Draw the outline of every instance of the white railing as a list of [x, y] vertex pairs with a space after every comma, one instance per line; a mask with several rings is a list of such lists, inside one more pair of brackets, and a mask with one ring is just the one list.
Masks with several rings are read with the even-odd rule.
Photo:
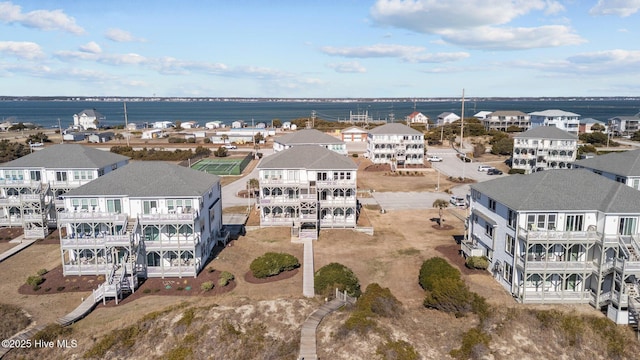
[[266, 185], [284, 185], [301, 186], [305, 186], [309, 183], [308, 182], [300, 180], [292, 179], [293, 180], [278, 178], [270, 178], [268, 179], [260, 179], [259, 182], [261, 186]]
[[196, 276], [196, 268], [194, 264], [190, 266], [177, 266], [155, 267], [150, 267], [152, 266], [147, 267], [147, 276], [150, 277], [173, 276]]
[[181, 213], [165, 213], [147, 214], [143, 214], [139, 215], [139, 221], [144, 224], [164, 222], [191, 222], [198, 217], [198, 213], [194, 211], [193, 212]]
[[170, 239], [146, 240], [144, 241], [145, 247], [149, 250], [153, 249], [168, 248], [178, 247], [193, 248], [200, 242], [200, 236], [193, 236], [188, 238]]
[[67, 222], [78, 222], [96, 220], [102, 221], [106, 220], [110, 222], [119, 223], [126, 222], [127, 216], [123, 214], [108, 212], [100, 212], [80, 211], [76, 212], [68, 211], [62, 211], [57, 214], [58, 221]]
[[462, 252], [468, 256], [483, 256], [484, 254], [483, 249], [478, 246], [479, 245], [472, 243], [474, 242], [466, 241], [462, 241], [461, 244], [461, 248]]
[[329, 198], [322, 200], [320, 200], [320, 202], [323, 206], [338, 205], [352, 205], [355, 207], [356, 202], [356, 198], [357, 197], [354, 196], [350, 197], [335, 197]]
[[554, 242], [554, 241], [563, 242], [569, 240], [577, 240], [593, 242], [601, 239], [603, 236], [595, 231], [565, 231], [543, 230], [527, 230], [521, 227], [520, 226], [519, 232], [520, 236], [524, 237], [528, 240]]
[[296, 197], [281, 196], [275, 197], [270, 197], [272, 196], [268, 197], [264, 197], [260, 199], [260, 204], [262, 205], [279, 204], [296, 204], [300, 202], [300, 199]]
[[353, 179], [331, 180], [317, 180], [316, 182], [316, 186], [319, 187], [328, 187], [345, 186], [352, 187], [355, 193], [356, 182], [355, 175]]

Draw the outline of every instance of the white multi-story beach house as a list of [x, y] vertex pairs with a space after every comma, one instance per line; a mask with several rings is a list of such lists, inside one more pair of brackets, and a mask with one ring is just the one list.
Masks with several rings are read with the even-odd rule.
[[277, 152], [297, 146], [306, 145], [312, 145], [321, 146], [342, 155], [347, 155], [347, 150], [345, 142], [335, 137], [314, 129], [302, 129], [288, 134], [276, 137], [273, 142], [273, 148], [275, 152]]
[[584, 168], [610, 179], [627, 185], [635, 189], [640, 190], [640, 150], [632, 150], [612, 153], [596, 156], [592, 158], [580, 160], [576, 161], [573, 165], [574, 168]]
[[106, 275], [113, 280], [128, 278], [134, 281], [136, 277], [195, 277], [206, 264], [215, 246], [227, 244], [228, 236], [222, 228], [221, 186], [218, 176], [159, 161], [140, 161], [108, 174], [63, 195], [65, 209], [58, 214], [58, 226], [60, 237], [62, 263], [64, 275]]
[[341, 130], [341, 135], [342, 141], [347, 142], [366, 142], [368, 132], [366, 130], [356, 126], [352, 126]]
[[471, 185], [470, 214], [468, 221], [468, 237], [460, 243], [464, 256], [485, 256], [490, 262], [489, 270], [500, 284], [519, 302], [547, 304], [589, 304], [600, 310], [606, 309], [607, 316], [619, 324], [625, 324], [640, 311], [639, 293], [640, 267], [640, 236], [638, 224], [640, 217], [640, 192], [622, 184], [597, 175], [585, 169], [575, 170], [551, 170], [524, 176], [510, 176]]
[[425, 151], [424, 144], [424, 134], [421, 132], [399, 123], [390, 123], [371, 129], [368, 134], [366, 155], [374, 164], [411, 165], [420, 165], [424, 164], [424, 155]]
[[494, 130], [502, 131], [506, 132], [509, 127], [517, 127], [523, 130], [528, 130], [531, 126], [529, 118], [530, 116], [520, 111], [510, 110], [502, 110], [498, 111], [495, 111], [485, 115], [481, 121], [487, 131]]
[[554, 109], [553, 109], [529, 113], [531, 125], [531, 127], [546, 126], [553, 126], [566, 131], [575, 135], [579, 134], [578, 133], [580, 122], [580, 115], [570, 112]]
[[0, 165], [0, 226], [13, 227], [23, 227], [25, 238], [32, 239], [42, 238], [47, 235], [49, 225], [55, 226], [56, 210], [62, 207], [60, 196], [72, 189], [79, 187], [127, 164], [130, 158], [121, 155], [75, 144], [60, 144], [45, 147], [28, 155]]
[[514, 144], [512, 158], [512, 169], [521, 169], [528, 173], [550, 169], [561, 169], [570, 168], [571, 164], [576, 160], [578, 137], [554, 126], [539, 126], [531, 129], [514, 137]]
[[454, 113], [450, 112], [444, 112], [440, 114], [437, 117], [436, 126], [440, 126], [452, 123], [456, 121], [460, 120], [460, 116]]
[[358, 210], [356, 196], [357, 166], [352, 159], [316, 145], [299, 145], [265, 158], [258, 166], [259, 174], [260, 197], [259, 201], [261, 226], [292, 226], [292, 238], [316, 238], [320, 229], [327, 228], [356, 228]]
[[621, 135], [628, 136], [640, 130], [640, 113], [633, 116], [617, 116], [613, 117], [608, 120], [610, 132], [615, 135]]
[[107, 118], [94, 109], [86, 109], [73, 115], [74, 127], [77, 129], [85, 130], [94, 129], [98, 128], [100, 122]]

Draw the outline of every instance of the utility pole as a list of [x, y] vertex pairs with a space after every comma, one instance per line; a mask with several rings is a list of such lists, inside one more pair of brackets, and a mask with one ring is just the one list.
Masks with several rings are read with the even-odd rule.
[[460, 151], [462, 152], [465, 159], [463, 159], [462, 178], [465, 179], [465, 166], [466, 160], [465, 162], [466, 157], [466, 153], [464, 153], [463, 146], [463, 139], [464, 119], [464, 87], [462, 90], [462, 100], [461, 119], [460, 140]]
[[124, 107], [124, 111], [125, 125], [125, 131], [126, 137], [127, 147], [129, 147], [129, 143], [128, 122], [127, 111], [126, 106], [126, 102], [123, 103]]
[[315, 110], [312, 110], [311, 117], [311, 128], [315, 128], [315, 124], [316, 112]]
[[61, 138], [61, 142], [62, 144], [64, 143], [64, 139], [62, 131], [61, 126], [60, 118], [56, 119], [58, 120], [58, 125]]

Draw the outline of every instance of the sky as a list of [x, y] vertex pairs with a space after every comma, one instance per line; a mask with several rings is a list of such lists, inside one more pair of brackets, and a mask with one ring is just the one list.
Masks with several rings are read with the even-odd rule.
[[0, 1], [0, 96], [255, 97], [268, 98], [397, 98], [460, 97], [463, 90], [468, 97], [588, 96], [640, 96], [640, 0], [288, 0], [180, 1], [158, 0], [74, 0]]

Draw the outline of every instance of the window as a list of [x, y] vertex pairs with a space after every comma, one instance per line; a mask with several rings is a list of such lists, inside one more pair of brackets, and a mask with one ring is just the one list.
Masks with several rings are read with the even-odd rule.
[[489, 197], [488, 205], [489, 209], [495, 212], [496, 210], [496, 201], [490, 198]]
[[317, 180], [322, 181], [326, 181], [328, 178], [328, 173], [324, 172], [321, 172], [317, 173]]
[[583, 215], [566, 215], [565, 231], [582, 231], [583, 229]]
[[625, 177], [617, 176], [616, 177], [615, 181], [618, 182], [625, 184], [626, 184], [626, 179]]
[[57, 171], [56, 174], [56, 181], [61, 182], [66, 182], [67, 180], [67, 172]]
[[535, 231], [538, 230], [556, 230], [556, 214], [527, 214], [527, 229]]
[[510, 228], [514, 229], [516, 225], [517, 215], [518, 214], [514, 211], [510, 209], [508, 209], [508, 215], [507, 224]]
[[160, 255], [156, 252], [151, 252], [147, 254], [147, 265], [152, 267], [161, 266], [160, 257]]
[[637, 224], [637, 218], [633, 217], [621, 217], [619, 223], [619, 230], [618, 234], [623, 235], [634, 235], [636, 234]]
[[30, 179], [33, 181], [41, 181], [41, 171], [33, 170], [31, 171], [30, 172]]
[[485, 224], [485, 234], [490, 237], [493, 238], [494, 233], [494, 229], [492, 225], [488, 224]]
[[93, 171], [88, 170], [84, 170], [80, 171], [77, 170], [73, 172], [74, 178], [74, 180], [92, 180], [93, 178]]
[[107, 211], [110, 213], [121, 213], [122, 209], [121, 206], [121, 200], [119, 199], [107, 199]]
[[146, 200], [148, 201], [143, 201], [143, 214], [151, 214], [157, 212], [157, 206], [158, 208], [157, 201], [155, 200]]
[[513, 255], [515, 250], [515, 238], [512, 236], [508, 234], [506, 234], [505, 245], [506, 245], [506, 249], [505, 249], [508, 254]]
[[510, 285], [512, 282], [513, 272], [513, 268], [510, 264], [506, 263], [504, 265], [503, 277]]

